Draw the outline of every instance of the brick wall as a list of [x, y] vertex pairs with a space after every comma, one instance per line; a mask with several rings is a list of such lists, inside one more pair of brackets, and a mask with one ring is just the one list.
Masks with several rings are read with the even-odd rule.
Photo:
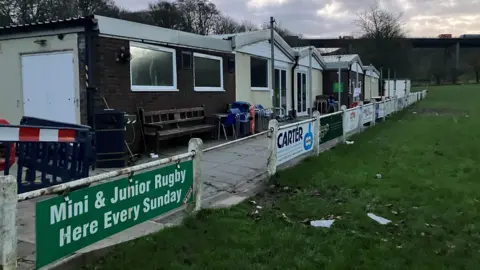
[[85, 37], [83, 33], [79, 33], [78, 36], [79, 70], [79, 86], [80, 106], [81, 124], [87, 125], [87, 102], [86, 85], [85, 68], [86, 56]]
[[[130, 67], [128, 63], [122, 64], [116, 62], [116, 56], [119, 52], [121, 47], [129, 48], [129, 41], [123, 40], [100, 37], [97, 44], [95, 75], [98, 89], [97, 98], [103, 96], [112, 108], [123, 110], [129, 113], [136, 113], [136, 106], [142, 106], [147, 110], [158, 110], [174, 108], [184, 108], [205, 105], [206, 113], [210, 115], [217, 112], [223, 112], [227, 104], [235, 100], [235, 77], [234, 70], [229, 73], [228, 66], [228, 58], [234, 55], [194, 50], [197, 52], [223, 57], [224, 73], [224, 84], [225, 92], [197, 92], [193, 91], [193, 69], [182, 69], [181, 60], [181, 52], [189, 49], [176, 48], [177, 68], [177, 86], [180, 92], [134, 92], [130, 90]], [[102, 104], [97, 103], [95, 107], [103, 108]]]
[[[196, 52], [223, 57], [223, 75], [225, 92], [195, 92], [193, 89], [193, 69], [183, 69], [181, 63], [181, 51], [192, 51], [191, 49], [170, 47], [176, 49], [177, 77], [177, 87], [180, 92], [133, 92], [130, 88], [130, 65], [127, 63], [120, 63], [116, 62], [116, 57], [122, 47], [129, 50], [129, 41], [125, 40], [102, 37], [98, 37], [96, 41], [95, 52], [96, 64], [94, 68], [95, 86], [99, 89], [95, 96], [95, 102], [94, 109], [97, 110], [105, 108], [102, 98], [103, 96], [111, 108], [121, 110], [131, 114], [136, 114], [138, 107], [143, 107], [146, 111], [153, 110], [159, 110], [175, 108], [187, 108], [205, 105], [206, 116], [211, 116], [211, 114], [224, 111], [228, 103], [232, 103], [235, 99], [235, 73], [233, 68], [230, 72], [228, 66], [228, 58], [233, 56], [233, 54], [219, 53], [195, 50]], [[137, 142], [133, 148], [137, 150], [140, 136], [138, 131], [137, 136]]]

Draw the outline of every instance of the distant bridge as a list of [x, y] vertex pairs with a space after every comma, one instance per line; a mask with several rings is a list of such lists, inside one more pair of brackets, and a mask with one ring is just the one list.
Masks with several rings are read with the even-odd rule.
[[[455, 64], [452, 78], [455, 82], [459, 70], [460, 48], [480, 48], [480, 36], [476, 35], [467, 37], [451, 38], [434, 38], [430, 37], [426, 38], [404, 38], [403, 41], [415, 48], [445, 48], [445, 56], [450, 48], [454, 48], [454, 62]], [[361, 38], [300, 38], [297, 36], [289, 36], [284, 39], [291, 47], [309, 46], [313, 46], [317, 48], [345, 48], [349, 54], [353, 52], [352, 47], [362, 47], [362, 44], [369, 43], [367, 42], [371, 39]]]
[[[284, 38], [290, 45], [295, 47], [302, 46], [313, 46], [319, 48], [350, 48], [363, 43], [368, 42], [369, 39], [363, 38], [350, 39], [328, 38], [300, 38], [296, 36], [291, 36]], [[412, 45], [413, 48], [447, 48], [456, 46], [464, 48], [480, 47], [480, 37], [470, 38], [405, 38], [404, 40]]]

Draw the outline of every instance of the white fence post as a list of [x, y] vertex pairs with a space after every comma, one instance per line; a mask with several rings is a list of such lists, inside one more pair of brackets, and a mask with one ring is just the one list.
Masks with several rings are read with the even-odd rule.
[[278, 132], [279, 126], [278, 121], [274, 119], [273, 119], [269, 121], [269, 125], [268, 128], [270, 132], [269, 133], [270, 142], [269, 143], [269, 152], [270, 154], [267, 161], [267, 172], [269, 177], [275, 175], [276, 171], [277, 163], [276, 165], [277, 157], [277, 153], [276, 140]]
[[201, 205], [203, 186], [203, 179], [201, 176], [201, 162], [203, 158], [203, 141], [198, 138], [191, 138], [188, 144], [188, 152], [194, 152], [195, 154], [193, 157], [193, 168], [194, 184], [195, 204], [193, 212], [197, 212], [201, 209]]
[[17, 231], [16, 224], [17, 202], [17, 183], [15, 177], [8, 175], [6, 176], [0, 176], [0, 269], [5, 270], [15, 270], [17, 266]]
[[[364, 107], [363, 101], [360, 101], [359, 104], [359, 108], [360, 108], [359, 112], [358, 121], [359, 122], [357, 128], [357, 133], [361, 133], [363, 130], [363, 105]], [[356, 109], [357, 111], [359, 110], [357, 109]]]
[[348, 118], [346, 111], [347, 109], [345, 105], [343, 105], [341, 106], [342, 114], [342, 121], [343, 131], [342, 142], [344, 143], [346, 142], [346, 138], [347, 120], [347, 116]]
[[375, 99], [371, 99], [371, 104], [373, 104], [373, 109], [372, 111], [373, 115], [373, 119], [371, 123], [372, 126], [375, 126], [376, 122], [376, 101]]
[[381, 120], [385, 121], [386, 119], [387, 112], [386, 103], [385, 97], [382, 97], [382, 102], [381, 100], [380, 106], [383, 106], [383, 114], [382, 118], [384, 118]]
[[315, 118], [314, 130], [315, 129], [313, 133], [314, 135], [314, 139], [313, 152], [315, 156], [318, 156], [320, 153], [320, 143], [321, 131], [320, 112], [318, 111], [314, 111], [313, 113], [313, 117]]

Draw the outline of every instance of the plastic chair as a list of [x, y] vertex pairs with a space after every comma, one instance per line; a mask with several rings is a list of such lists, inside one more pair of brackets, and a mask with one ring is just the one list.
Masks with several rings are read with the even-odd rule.
[[235, 127], [236, 121], [236, 114], [234, 114], [230, 113], [224, 120], [221, 124], [222, 129], [226, 140], [228, 140], [227, 134], [226, 132], [226, 128], [231, 127], [232, 127], [233, 134], [234, 138], [237, 138]]

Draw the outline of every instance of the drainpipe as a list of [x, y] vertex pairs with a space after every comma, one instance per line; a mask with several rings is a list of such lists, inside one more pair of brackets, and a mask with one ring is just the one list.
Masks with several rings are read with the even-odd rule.
[[[355, 85], [354, 89], [358, 87], [359, 87], [358, 84], [359, 71], [356, 69], [358, 68], [355, 69], [356, 73], [356, 78]], [[357, 65], [359, 65], [358, 62]]]
[[[295, 70], [298, 65], [299, 56], [295, 56], [295, 61], [293, 66], [291, 69], [291, 87], [292, 85], [291, 92], [291, 98], [292, 110], [290, 114], [291, 117], [295, 119], [296, 117], [295, 100]], [[299, 90], [298, 88], [297, 91]]]
[[349, 66], [348, 71], [348, 78], [349, 86], [348, 90], [349, 89], [346, 95], [347, 95], [347, 99], [345, 100], [345, 104], [347, 108], [348, 108], [350, 104], [349, 102], [351, 101], [350, 98], [350, 94], [351, 92], [353, 97], [353, 93], [352, 90], [354, 89], [351, 89], [351, 73], [352, 69], [350, 64]]
[[[275, 19], [272, 17], [270, 17], [270, 31], [271, 51], [271, 76], [272, 94], [273, 92], [272, 99], [272, 103], [273, 107], [279, 107], [282, 105], [280, 104], [276, 104], [277, 99], [276, 96], [277, 95], [275, 88], [275, 80], [274, 76], [275, 72], [275, 64], [274, 49], [275, 45], [274, 36], [274, 27]], [[281, 95], [281, 93], [277, 93], [280, 95]]]
[[307, 100], [307, 104], [311, 105], [306, 109], [309, 111], [309, 115], [312, 116], [313, 114], [313, 103], [312, 99], [313, 95], [312, 76], [312, 60], [313, 48], [311, 47], [309, 47], [309, 78], [308, 82], [309, 88], [309, 97]]
[[[92, 86], [92, 82], [94, 82], [93, 62], [94, 64], [95, 62], [93, 50], [94, 46], [92, 38], [94, 34], [94, 26], [96, 23], [93, 18], [87, 22], [85, 26], [85, 57], [84, 59], [86, 80], [85, 80], [87, 104], [87, 125], [88, 125], [94, 128], [94, 122], [93, 118], [94, 112], [94, 97], [96, 90], [96, 88]], [[80, 113], [82, 109], [80, 106]]]

